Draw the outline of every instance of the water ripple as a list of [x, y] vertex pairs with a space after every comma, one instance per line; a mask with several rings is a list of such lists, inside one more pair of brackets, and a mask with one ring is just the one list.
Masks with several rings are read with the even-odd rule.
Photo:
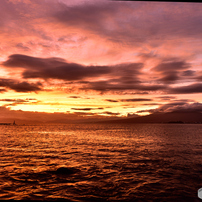
[[171, 125], [137, 125], [133, 126], [121, 125], [106, 125], [99, 124], [85, 125], [81, 125], [23, 126], [12, 128], [0, 126], [0, 139], [0, 158], [1, 162], [0, 169], [0, 199], [31, 200], [60, 200], [64, 199], [68, 201], [128, 201], [197, 201], [197, 191], [202, 185], [202, 146], [198, 143], [202, 141], [202, 125], [195, 125], [196, 131], [188, 125], [184, 124], [180, 127]]

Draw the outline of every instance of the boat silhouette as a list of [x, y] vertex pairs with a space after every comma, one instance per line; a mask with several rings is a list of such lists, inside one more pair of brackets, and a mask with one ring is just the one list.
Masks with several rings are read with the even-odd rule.
[[10, 123], [0, 123], [0, 125], [17, 125], [15, 122], [15, 119], [13, 123], [14, 124]]

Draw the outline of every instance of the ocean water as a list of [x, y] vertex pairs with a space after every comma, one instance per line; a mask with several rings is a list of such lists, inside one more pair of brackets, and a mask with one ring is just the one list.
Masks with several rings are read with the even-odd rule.
[[197, 196], [198, 189], [202, 187], [202, 124], [137, 124], [133, 125], [121, 124], [68, 124], [64, 125], [58, 125], [0, 126], [0, 200], [7, 200], [11, 199], [20, 200], [55, 200], [80, 201], [84, 202], [89, 201], [123, 201], [127, 202], [132, 201], [166, 201], [176, 201], [180, 202], [187, 201], [201, 201]]

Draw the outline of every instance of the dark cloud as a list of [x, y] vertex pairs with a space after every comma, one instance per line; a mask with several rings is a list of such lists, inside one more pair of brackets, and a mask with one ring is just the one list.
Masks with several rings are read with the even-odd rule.
[[29, 83], [25, 81], [21, 82], [15, 80], [9, 79], [0, 79], [0, 87], [4, 87], [15, 91], [18, 92], [35, 92], [43, 90], [41, 89], [42, 85], [40, 82], [34, 83]]
[[24, 70], [23, 74], [23, 78], [39, 78], [46, 79], [53, 78], [51, 79], [72, 80], [79, 80], [88, 77], [94, 77], [109, 73], [111, 71], [109, 67], [107, 66], [86, 66], [74, 63], [68, 63], [64, 60], [60, 58], [40, 58], [23, 55], [17, 54], [13, 55], [11, 55], [7, 61], [3, 62], [3, 65], [6, 67], [19, 68], [23, 68]]
[[170, 103], [163, 105], [162, 104], [159, 108], [146, 110], [137, 111], [140, 113], [145, 112], [153, 113], [157, 113], [161, 112], [159, 113], [176, 112], [181, 112], [181, 113], [185, 112], [189, 112], [202, 113], [202, 103], [196, 103], [180, 102], [172, 102], [174, 103]]
[[67, 98], [74, 98], [72, 99], [82, 98], [79, 96], [70, 96]]
[[72, 108], [70, 109], [75, 110], [88, 111], [95, 110], [99, 109], [100, 110], [105, 108]]
[[103, 93], [109, 91], [125, 91], [129, 90], [134, 91], [155, 91], [167, 89], [167, 86], [163, 85], [143, 85], [136, 81], [129, 83], [122, 82], [121, 78], [120, 80], [116, 81], [118, 82], [116, 83], [115, 84], [113, 80], [101, 81], [94, 82], [90, 82], [85, 86], [80, 89], [87, 90], [94, 90], [99, 91]]
[[78, 110], [85, 111], [89, 111], [93, 109], [91, 108], [70, 108], [73, 110]]
[[122, 95], [147, 95], [150, 93], [145, 91], [140, 92], [136, 91], [137, 92], [122, 92]]
[[189, 112], [202, 113], [202, 103], [200, 103], [196, 102], [196, 103], [189, 104], [185, 104], [180, 107], [175, 109], [176, 112]]
[[[17, 54], [9, 56], [8, 60], [2, 63], [5, 67], [10, 68], [19, 68], [23, 69], [22, 75], [24, 79], [36, 78], [47, 79], [58, 79], [66, 81], [78, 81], [85, 86], [81, 89], [90, 89], [99, 91], [118, 90], [132, 89], [149, 90], [153, 90], [162, 89], [162, 86], [147, 86], [139, 85], [141, 82], [139, 76], [143, 67], [143, 63], [125, 63], [116, 65], [100, 66], [86, 66], [79, 64], [73, 63], [69, 63], [64, 60], [60, 58], [40, 58], [23, 55]], [[87, 81], [81, 81], [84, 79], [103, 76], [103, 75], [107, 76], [108, 80], [102, 81], [91, 82]]]
[[131, 99], [120, 99], [121, 102], [139, 102], [148, 101], [152, 101], [152, 99], [140, 98], [135, 98]]
[[113, 82], [119, 82], [120, 79], [122, 83], [127, 84], [139, 83], [141, 82], [138, 76], [142, 74], [141, 71], [141, 70], [143, 67], [143, 63], [126, 63], [117, 65], [111, 67], [113, 71], [113, 76], [118, 76], [120, 77], [116, 80], [110, 80]]
[[175, 61], [175, 59], [171, 59], [174, 61], [163, 62], [153, 68], [152, 70], [158, 72], [164, 72], [168, 73], [171, 72], [175, 72], [177, 70], [184, 70], [189, 68], [190, 66], [190, 64], [189, 64], [184, 61]]
[[115, 19], [110, 17], [111, 16], [115, 16], [119, 12], [121, 8], [117, 4], [111, 3], [96, 2], [96, 4], [94, 3], [86, 3], [81, 5], [73, 6], [70, 7], [65, 5], [66, 4], [61, 4], [61, 9], [54, 15], [55, 19], [59, 21], [64, 23], [67, 26], [71, 26], [84, 29], [85, 30], [89, 30], [97, 33], [98, 34], [106, 35], [108, 32], [108, 34], [113, 33], [113, 29], [112, 31], [109, 26], [107, 29], [106, 22], [112, 21], [110, 22], [114, 23]]
[[105, 99], [105, 101], [112, 102], [120, 102], [118, 100], [110, 99]]
[[201, 93], [202, 91], [202, 83], [196, 83], [186, 86], [178, 87], [174, 88], [170, 88], [168, 91], [169, 93], [174, 94], [188, 94], [197, 93]]
[[194, 77], [197, 81], [201, 82], [202, 80], [202, 71], [198, 71], [197, 74], [195, 73]]
[[23, 68], [24, 70], [23, 74], [23, 78], [30, 78], [55, 79], [68, 80], [66, 81], [81, 80], [87, 78], [98, 77], [102, 75], [112, 75], [115, 77], [121, 77], [122, 81], [126, 83], [134, 82], [134, 80], [138, 80], [136, 76], [140, 74], [140, 70], [144, 65], [140, 63], [129, 63], [117, 65], [109, 66], [86, 66], [79, 64], [73, 63], [69, 63], [64, 60], [60, 58], [40, 58], [23, 55], [16, 54], [9, 56], [8, 60], [2, 63], [5, 67], [10, 68]]
[[78, 99], [78, 98], [85, 99], [92, 99], [94, 98], [80, 96], [70, 96], [67, 98]]
[[187, 77], [191, 76], [194, 76], [196, 72], [197, 71], [191, 70], [187, 70], [182, 72], [182, 76], [189, 76]]
[[[19, 68], [24, 71], [22, 71], [22, 75], [24, 79], [37, 78], [46, 80], [47, 79], [57, 79], [62, 80], [68, 82], [79, 82], [80, 86], [78, 85], [81, 90], [92, 90], [99, 91], [102, 93], [109, 91], [115, 91], [113, 92], [124, 91], [136, 91], [136, 93], [140, 92], [139, 93], [147, 91], [163, 91], [168, 90], [165, 92], [177, 93], [177, 90], [181, 92], [186, 90], [190, 92], [190, 90], [195, 89], [195, 90], [199, 89], [199, 85], [190, 87], [186, 89], [182, 87], [168, 89], [168, 85], [163, 84], [169, 84], [174, 83], [182, 78], [178, 75], [182, 72], [184, 74], [191, 74], [194, 72], [186, 69], [190, 68], [190, 64], [184, 61], [179, 61], [175, 58], [172, 58], [165, 60], [161, 63], [153, 68], [152, 67], [152, 71], [156, 73], [160, 78], [154, 81], [153, 84], [147, 85], [149, 84], [144, 83], [145, 81], [141, 79], [143, 65], [142, 63], [125, 63], [116, 65], [94, 66], [89, 65], [87, 66], [75, 63], [70, 63], [60, 58], [43, 58], [33, 57], [25, 55], [16, 54], [14, 55], [10, 55], [7, 61], [3, 62], [2, 65], [7, 68]], [[31, 84], [27, 82], [7, 82], [7, 86], [0, 83], [2, 87], [6, 86], [9, 88], [19, 92], [23, 92], [36, 91], [41, 90], [41, 84], [39, 83]], [[101, 77], [105, 76], [106, 80], [90, 81], [90, 78]], [[76, 98], [75, 96], [69, 98]], [[4, 83], [6, 82], [4, 79]]]
[[194, 100], [190, 99], [177, 99], [172, 101], [179, 102], [184, 102], [189, 103], [190, 102], [194, 102]]
[[[201, 92], [199, 84], [187, 87], [179, 87], [174, 89], [172, 88], [169, 90], [167, 85], [162, 85], [173, 83], [180, 79], [179, 73], [187, 74], [192, 75], [193, 71], [189, 70], [185, 70], [191, 67], [186, 61], [179, 61], [175, 58], [167, 59], [152, 69], [153, 72], [157, 73], [160, 79], [156, 80], [157, 84], [144, 84], [145, 81], [139, 78], [144, 74], [142, 73], [143, 63], [125, 63], [116, 65], [94, 66], [87, 66], [75, 63], [70, 63], [60, 58], [43, 58], [33, 57], [25, 55], [16, 54], [9, 56], [8, 60], [2, 63], [6, 68], [20, 68], [22, 70], [22, 75], [24, 79], [36, 78], [43, 79], [58, 79], [68, 82], [81, 82], [79, 88], [82, 90], [92, 90], [99, 91], [103, 93], [109, 91], [135, 91], [140, 93], [147, 91], [163, 91], [167, 90], [167, 92], [172, 93], [184, 92], [189, 93], [190, 91], [197, 92]], [[16, 82], [12, 80], [5, 80], [0, 79], [0, 86], [9, 88], [19, 92], [28, 92], [41, 90], [41, 83]], [[107, 80], [89, 81], [91, 78], [100, 77], [104, 75]], [[70, 98], [76, 98], [75, 96]]]
[[157, 80], [160, 81], [164, 83], [168, 83], [166, 84], [172, 83], [180, 79], [180, 77], [179, 77], [177, 72], [170, 72], [165, 75], [167, 76], [164, 76], [161, 78]]
[[30, 102], [26, 99], [0, 99], [0, 101], [7, 102], [22, 102], [20, 103], [25, 102]]
[[161, 98], [159, 99], [166, 101], [164, 100], [169, 100], [177, 98], [174, 96], [160, 96], [156, 98]]
[[43, 58], [33, 57], [25, 55], [18, 54], [14, 54], [9, 56], [7, 61], [3, 62], [2, 65], [4, 65], [6, 67], [18, 68], [22, 68], [30, 70], [34, 69], [38, 70], [39, 69], [45, 69], [49, 67], [50, 68], [56, 66], [62, 66], [67, 63], [64, 60], [60, 58]]
[[35, 100], [36, 101], [38, 99], [34, 98], [26, 98], [26, 100]]
[[4, 104], [4, 106], [14, 106], [22, 104], [24, 105], [27, 104], [31, 104], [29, 103], [34, 104], [41, 102], [36, 100], [37, 99], [31, 98], [28, 98], [24, 99], [0, 99], [0, 102], [5, 102], [10, 104]]
[[52, 78], [52, 79], [71, 80], [80, 80], [89, 77], [95, 77], [100, 76], [104, 74], [106, 74], [110, 72], [110, 69], [107, 67], [97, 66], [87, 67], [87, 68], [81, 65], [73, 63], [68, 64], [67, 62], [64, 66], [59, 66], [52, 69], [50, 68], [43, 69], [36, 71], [37, 70], [26, 71], [23, 73], [23, 77], [26, 78], [40, 78], [47, 79]]
[[162, 83], [169, 84], [174, 83], [182, 78], [179, 75], [180, 72], [185, 72], [187, 71], [182, 71], [190, 68], [190, 64], [184, 61], [177, 61], [177, 59], [175, 58], [169, 58], [171, 59], [167, 59], [167, 61], [164, 61], [153, 68], [152, 67], [152, 71], [153, 71], [158, 74], [158, 77], [161, 77], [156, 81], [164, 82]]
[[116, 2], [110, 1], [103, 1], [105, 2], [87, 3], [75, 6], [66, 6], [61, 3], [61, 9], [54, 15], [55, 19], [63, 23], [68, 27], [74, 27], [95, 33], [115, 42], [125, 42], [125, 44], [130, 44], [146, 42], [150, 40], [154, 41], [155, 39], [159, 44], [166, 39], [170, 39], [182, 37], [198, 36], [200, 37], [202, 30], [201, 26], [202, 22], [200, 5], [192, 4], [187, 4], [167, 2], [168, 3], [148, 2], [132, 2], [120, 1]]

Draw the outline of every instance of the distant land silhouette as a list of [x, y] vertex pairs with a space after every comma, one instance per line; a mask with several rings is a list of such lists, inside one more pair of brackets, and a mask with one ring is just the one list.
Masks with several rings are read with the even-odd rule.
[[142, 116], [131, 118], [124, 118], [116, 120], [102, 121], [102, 123], [202, 123], [202, 113], [198, 112], [177, 112], [177, 111], [175, 112], [162, 113], [160, 112], [154, 113], [146, 116]]
[[[68, 119], [64, 117], [63, 118], [59, 117], [56, 116], [58, 115], [51, 114], [50, 119], [48, 114], [44, 114], [45, 116], [40, 119], [36, 120], [36, 118], [31, 116], [28, 118], [23, 116], [20, 118], [15, 117], [15, 121], [17, 125], [38, 124], [58, 124], [56, 123], [66, 124], [71, 123], [69, 124], [78, 123], [128, 123], [132, 124], [139, 123], [174, 123], [178, 124], [183, 123], [202, 123], [202, 113], [196, 111], [192, 112], [184, 111], [176, 111], [172, 112], [165, 113], [161, 112], [157, 112], [146, 116], [139, 116], [123, 118], [124, 117], [115, 117], [97, 118], [81, 119], [83, 118], [77, 119]], [[4, 124], [5, 123], [10, 123], [9, 125], [13, 123], [13, 118], [5, 118], [0, 121], [0, 123]]]

